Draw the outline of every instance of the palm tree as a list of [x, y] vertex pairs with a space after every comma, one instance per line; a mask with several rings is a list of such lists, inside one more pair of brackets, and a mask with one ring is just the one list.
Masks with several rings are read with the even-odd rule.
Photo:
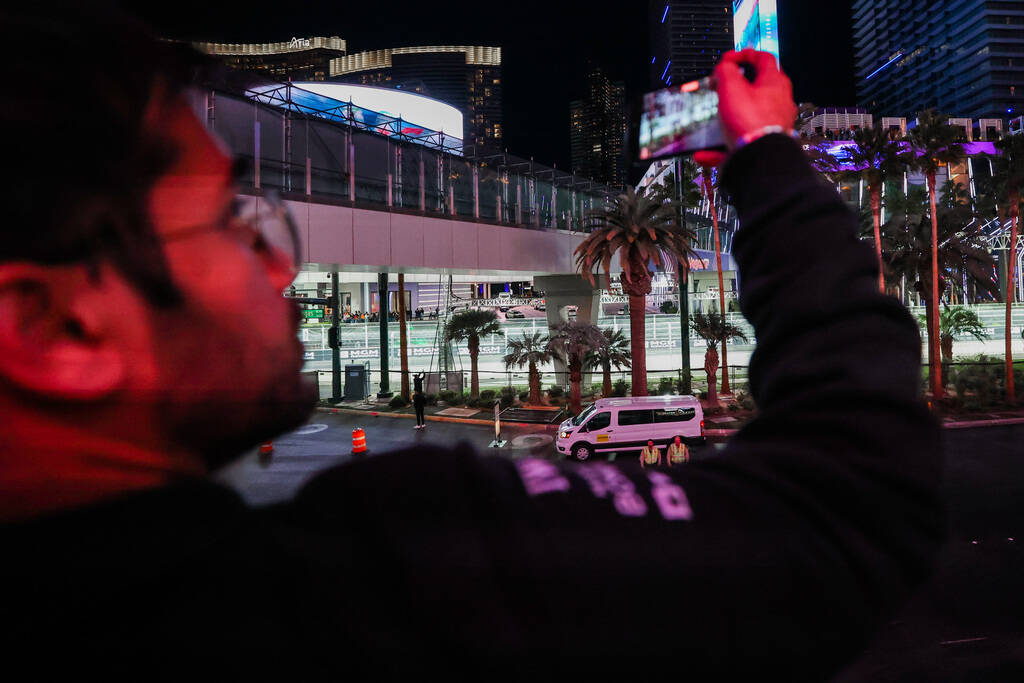
[[881, 235], [881, 191], [887, 177], [902, 176], [908, 159], [893, 135], [885, 129], [880, 128], [865, 128], [854, 131], [853, 137], [855, 144], [846, 148], [849, 158], [849, 164], [854, 170], [841, 171], [838, 177], [848, 180], [865, 182], [869, 190], [873, 223], [873, 234], [879, 273], [879, 292], [885, 293], [884, 271], [882, 260]]
[[582, 275], [594, 286], [596, 270], [601, 269], [609, 277], [612, 258], [618, 254], [623, 273], [623, 288], [629, 297], [630, 333], [632, 366], [632, 395], [646, 396], [645, 317], [645, 296], [651, 292], [650, 263], [662, 268], [666, 258], [679, 263], [688, 270], [689, 257], [696, 254], [692, 246], [695, 236], [684, 224], [679, 223], [676, 202], [664, 202], [655, 197], [628, 188], [625, 193], [612, 198], [604, 207], [587, 214], [592, 232], [575, 250], [577, 266]]
[[600, 348], [604, 336], [600, 328], [590, 323], [576, 322], [561, 322], [553, 327], [546, 348], [550, 353], [557, 354], [564, 360], [568, 369], [571, 389], [570, 396], [570, 408], [574, 415], [581, 411], [580, 387], [585, 359], [588, 353]]
[[991, 157], [994, 174], [990, 181], [991, 193], [1001, 225], [1008, 220], [1010, 224], [1010, 239], [1007, 260], [1007, 287], [1004, 299], [1006, 307], [1005, 318], [1006, 397], [1008, 402], [1015, 403], [1015, 394], [1011, 334], [1012, 306], [1015, 300], [1015, 273], [1020, 210], [1024, 192], [1024, 135], [1012, 135], [1004, 137], [995, 143], [1001, 154]]
[[602, 394], [605, 398], [611, 395], [612, 388], [611, 371], [613, 365], [616, 369], [631, 368], [631, 355], [629, 347], [629, 342], [621, 330], [604, 329], [601, 345], [587, 356], [585, 360], [585, 366], [589, 368], [601, 368], [603, 375]]
[[[941, 335], [941, 322], [938, 334], [932, 335], [933, 323], [932, 308], [934, 299], [931, 287], [931, 266], [932, 262], [930, 202], [926, 188], [911, 185], [906, 195], [896, 188], [890, 188], [885, 200], [887, 219], [881, 228], [884, 259], [890, 281], [905, 279], [920, 296], [926, 308], [926, 328], [930, 338]], [[937, 209], [938, 237], [939, 296], [945, 291], [948, 283], [966, 281], [971, 289], [984, 291], [995, 300], [999, 295], [999, 286], [993, 274], [995, 261], [975, 229], [964, 230], [972, 222], [973, 212], [961, 185], [946, 186]]]
[[471, 398], [477, 398], [479, 394], [478, 364], [480, 337], [496, 333], [501, 329], [495, 312], [491, 310], [468, 310], [454, 314], [445, 326], [444, 339], [445, 343], [466, 341], [471, 361], [471, 387], [470, 394]]
[[[953, 357], [953, 344], [955, 336], [968, 334], [981, 341], [988, 338], [985, 327], [975, 312], [964, 306], [943, 307], [940, 316], [940, 342], [943, 362], [951, 362]], [[919, 324], [927, 325], [927, 316], [922, 314], [919, 318]]]
[[[702, 195], [700, 188], [701, 167], [688, 157], [675, 158], [675, 166], [673, 172], [666, 174], [663, 184], [655, 187], [660, 193], [660, 199], [664, 202], [676, 202], [677, 219], [678, 225], [686, 225], [689, 217], [692, 221], [696, 213], [687, 216], [687, 208], [698, 208]], [[692, 393], [691, 384], [689, 321], [688, 282], [688, 268], [678, 263], [675, 269], [676, 285], [678, 294], [681, 334], [681, 363], [683, 371], [684, 393]]]
[[529, 384], [530, 390], [529, 403], [538, 406], [541, 402], [541, 380], [538, 365], [545, 364], [551, 362], [552, 356], [546, 347], [547, 337], [541, 333], [528, 334], [524, 333], [521, 339], [508, 341], [507, 352], [503, 359], [507, 369], [514, 367], [522, 368], [528, 365]]
[[707, 342], [704, 369], [707, 374], [708, 390], [708, 406], [716, 406], [718, 403], [716, 383], [716, 374], [719, 367], [719, 360], [717, 347], [720, 342], [724, 348], [729, 339], [747, 340], [746, 336], [741, 329], [727, 321], [724, 315], [719, 313], [695, 313], [690, 320], [691, 329]]
[[813, 134], [809, 136], [803, 136], [800, 141], [809, 160], [814, 168], [832, 185], [837, 185], [843, 172], [841, 163], [831, 154], [832, 141], [818, 134]]
[[916, 126], [908, 135], [912, 153], [909, 166], [926, 174], [931, 210], [931, 311], [931, 324], [929, 328], [929, 362], [932, 393], [935, 400], [943, 396], [942, 375], [938, 334], [933, 333], [939, 329], [939, 312], [938, 217], [936, 209], [936, 175], [940, 167], [962, 162], [966, 157], [966, 153], [959, 141], [962, 134], [959, 128], [949, 124], [947, 117], [933, 110], [928, 110], [919, 114]]
[[[717, 185], [713, 181], [712, 174], [714, 169], [708, 168], [703, 169], [702, 187], [710, 205], [710, 211], [713, 221], [716, 265], [719, 287], [719, 309], [724, 319], [727, 310], [725, 302], [724, 279], [722, 268], [721, 249], [716, 202]], [[722, 393], [730, 393], [730, 388], [728, 377], [727, 348], [723, 343], [722, 352]]]

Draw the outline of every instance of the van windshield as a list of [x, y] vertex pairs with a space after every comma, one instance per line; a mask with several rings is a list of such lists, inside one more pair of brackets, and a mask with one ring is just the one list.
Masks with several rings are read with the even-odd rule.
[[579, 414], [579, 415], [572, 419], [572, 424], [575, 426], [579, 426], [596, 410], [596, 406], [593, 404]]

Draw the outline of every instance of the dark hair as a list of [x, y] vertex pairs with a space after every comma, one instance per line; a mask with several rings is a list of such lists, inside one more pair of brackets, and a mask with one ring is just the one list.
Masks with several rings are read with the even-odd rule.
[[106, 260], [117, 268], [157, 306], [178, 304], [182, 296], [172, 282], [163, 249], [148, 219], [147, 196], [154, 183], [173, 164], [177, 152], [169, 138], [145, 125], [144, 114], [158, 97], [168, 101], [182, 94], [203, 64], [205, 59], [185, 45], [157, 40], [145, 26], [107, 7], [48, 3], [40, 9], [0, 12], [1, 71], [16, 97], [0, 108], [0, 129], [5, 131], [9, 162], [17, 168], [6, 193], [14, 216], [6, 216], [0, 246], [0, 261], [23, 260], [46, 264], [84, 263], [94, 266]]

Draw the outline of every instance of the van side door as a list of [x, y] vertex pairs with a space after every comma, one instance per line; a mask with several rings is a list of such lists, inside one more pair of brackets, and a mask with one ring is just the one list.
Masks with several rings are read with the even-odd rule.
[[604, 411], [593, 414], [583, 427], [586, 440], [593, 446], [596, 451], [608, 449], [611, 445], [611, 439], [614, 428], [611, 424], [611, 413], [608, 411]]

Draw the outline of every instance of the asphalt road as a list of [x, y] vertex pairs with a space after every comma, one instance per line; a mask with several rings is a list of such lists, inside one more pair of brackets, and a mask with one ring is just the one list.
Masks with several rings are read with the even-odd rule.
[[[966, 682], [1024, 681], [1024, 446], [1024, 425], [945, 431], [946, 481], [950, 534], [933, 577], [878, 634], [873, 644], [836, 681], [840, 683], [867, 681], [923, 681]], [[251, 453], [226, 469], [219, 475], [255, 506], [285, 499], [319, 470], [350, 460], [352, 428], [365, 428], [371, 458], [418, 443], [449, 445], [465, 440], [485, 452], [494, 435], [491, 427], [431, 422], [424, 431], [414, 430], [412, 420], [317, 413], [306, 427], [275, 441], [275, 454], [268, 460]], [[508, 427], [503, 434], [509, 445], [497, 452], [506, 457], [559, 457], [553, 448], [554, 427]], [[716, 457], [715, 446], [692, 449], [694, 460]]]
[[[234, 488], [252, 505], [263, 505], [286, 499], [320, 470], [352, 459], [352, 430], [359, 426], [366, 431], [368, 454], [364, 457], [373, 457], [420, 443], [445, 446], [467, 441], [483, 453], [488, 452], [511, 458], [531, 456], [555, 459], [563, 456], [557, 453], [554, 446], [556, 426], [502, 427], [502, 438], [507, 441], [505, 448], [490, 450], [489, 445], [494, 439], [494, 428], [490, 426], [429, 421], [425, 430], [415, 430], [413, 419], [326, 413], [316, 413], [305, 427], [274, 441], [275, 453], [269, 458], [262, 458], [254, 451], [226, 468], [219, 475], [220, 479]], [[691, 456], [695, 460], [713, 456], [714, 446], [691, 447]]]

